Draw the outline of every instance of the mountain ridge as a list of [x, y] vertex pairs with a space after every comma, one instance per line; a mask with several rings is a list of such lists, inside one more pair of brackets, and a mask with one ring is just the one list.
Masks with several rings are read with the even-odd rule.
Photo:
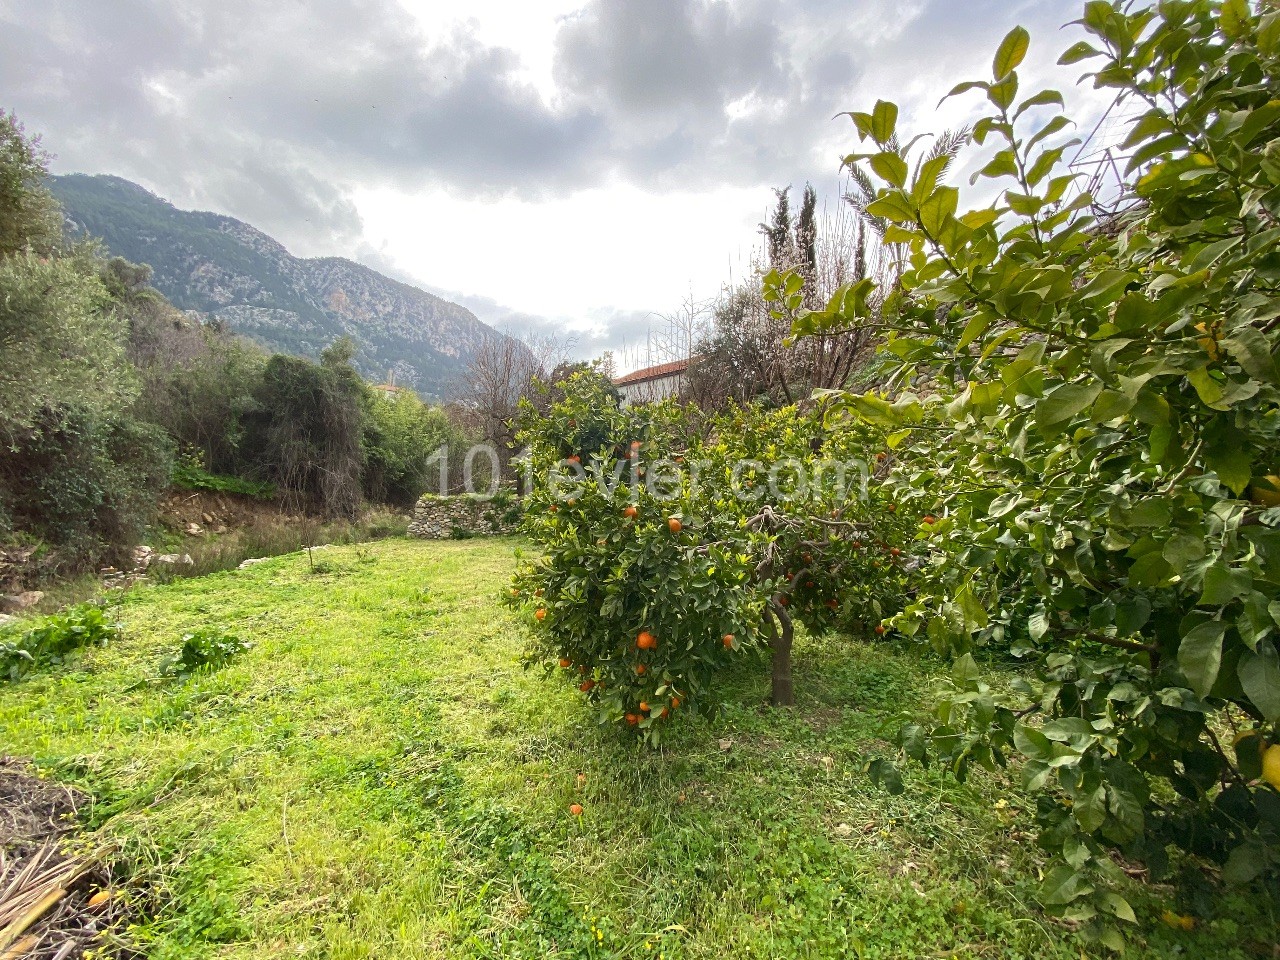
[[179, 308], [218, 321], [273, 350], [313, 357], [339, 336], [348, 335], [357, 343], [356, 368], [376, 381], [394, 371], [397, 381], [429, 397], [444, 397], [485, 338], [502, 335], [479, 320], [466, 308], [342, 256], [297, 258], [281, 243], [249, 223], [218, 213], [182, 210], [138, 184], [114, 175], [70, 174], [50, 177], [47, 184], [63, 207], [69, 233], [99, 237], [111, 254], [152, 266], [154, 286]]

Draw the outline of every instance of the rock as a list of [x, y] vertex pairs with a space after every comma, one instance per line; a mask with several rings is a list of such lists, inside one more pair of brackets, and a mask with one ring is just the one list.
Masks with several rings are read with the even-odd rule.
[[152, 547], [145, 545], [138, 545], [132, 552], [132, 558], [135, 570], [143, 570], [147, 569], [155, 558], [155, 551]]
[[209, 513], [203, 513], [202, 516], [203, 521], [208, 525], [213, 525], [215, 522], [215, 518]]
[[237, 568], [242, 570], [265, 561], [270, 558], [251, 558], [243, 561]]
[[11, 615], [5, 614], [0, 614], [0, 629], [2, 629], [10, 624], [17, 622], [17, 618]]
[[228, 528], [225, 524], [218, 524], [211, 530], [215, 534], [223, 534], [227, 532]]
[[193, 565], [194, 561], [189, 554], [166, 554], [156, 557], [156, 562], [173, 565]]
[[46, 595], [41, 591], [27, 591], [15, 595], [0, 597], [0, 611], [13, 613], [27, 610], [39, 603]]
[[198, 536], [203, 535], [204, 531], [200, 524], [192, 522], [186, 525], [185, 532], [190, 536]]

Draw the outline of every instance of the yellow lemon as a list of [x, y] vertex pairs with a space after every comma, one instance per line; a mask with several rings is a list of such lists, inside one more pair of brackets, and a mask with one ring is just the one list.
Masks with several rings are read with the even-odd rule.
[[1280, 743], [1269, 747], [1263, 756], [1262, 765], [1262, 779], [1280, 790]]

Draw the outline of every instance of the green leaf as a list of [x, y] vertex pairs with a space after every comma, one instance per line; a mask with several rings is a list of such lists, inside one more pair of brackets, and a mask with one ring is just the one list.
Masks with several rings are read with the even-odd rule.
[[1011, 31], [1002, 42], [995, 56], [993, 63], [993, 77], [997, 82], [1002, 81], [1019, 66], [1024, 59], [1028, 51], [1030, 42], [1030, 35], [1025, 28], [1018, 26]]
[[896, 104], [882, 100], [877, 102], [872, 112], [871, 129], [871, 134], [878, 144], [885, 146], [894, 135], [898, 116], [898, 108]]
[[1232, 850], [1222, 871], [1223, 878], [1227, 883], [1238, 886], [1250, 882], [1260, 875], [1266, 867], [1267, 859], [1262, 849], [1254, 844], [1246, 843]]
[[1256, 651], [1244, 651], [1237, 667], [1237, 675], [1246, 694], [1268, 722], [1280, 722], [1280, 656], [1270, 640], [1263, 640], [1258, 643]]
[[1220, 23], [1223, 33], [1235, 40], [1241, 39], [1247, 34], [1250, 23], [1250, 13], [1247, 0], [1225, 0], [1220, 15]]
[[909, 172], [907, 164], [902, 158], [892, 151], [884, 151], [870, 158], [870, 165], [877, 175], [894, 186], [900, 188], [905, 185]]
[[1077, 822], [1086, 832], [1091, 833], [1100, 828], [1106, 820], [1106, 791], [1104, 786], [1099, 785], [1096, 789], [1077, 799], [1072, 808], [1073, 815]]
[[1252, 475], [1252, 458], [1248, 449], [1240, 446], [1210, 448], [1206, 454], [1205, 461], [1207, 466], [1217, 474], [1221, 482], [1239, 496], [1247, 489]]
[[1037, 402], [1035, 410], [1036, 422], [1043, 429], [1059, 425], [1081, 413], [1095, 401], [1104, 387], [1098, 380], [1090, 383], [1069, 383], [1063, 384]]
[[954, 88], [939, 101], [939, 105], [946, 100], [964, 93], [973, 89], [979, 89], [988, 90], [990, 85], [983, 81], [967, 81], [956, 85]]
[[1056, 866], [1047, 873], [1042, 883], [1040, 898], [1046, 905], [1054, 906], [1067, 904], [1080, 897], [1092, 893], [1093, 889], [1084, 872], [1064, 863]]
[[1014, 727], [1013, 737], [1015, 746], [1021, 754], [1029, 759], [1047, 762], [1053, 757], [1054, 752], [1052, 744], [1042, 732], [1021, 722]]
[[1085, 41], [1079, 41], [1062, 54], [1058, 62], [1059, 65], [1071, 65], [1092, 57], [1101, 56], [1102, 52], [1096, 49]]
[[1242, 596], [1252, 587], [1252, 577], [1247, 570], [1236, 570], [1227, 567], [1224, 562], [1220, 561], [1205, 571], [1202, 594], [1198, 602], [1199, 606], [1223, 606]]
[[1221, 620], [1210, 620], [1195, 627], [1182, 637], [1177, 656], [1179, 665], [1194, 691], [1201, 697], [1207, 696], [1215, 683], [1221, 666], [1223, 641], [1227, 625]]
[[920, 207], [920, 220], [925, 228], [931, 235], [936, 237], [940, 234], [947, 219], [953, 217], [957, 208], [959, 194], [957, 188], [946, 186], [938, 188]]
[[891, 191], [867, 206], [867, 213], [875, 217], [879, 217], [897, 223], [915, 223], [916, 213], [906, 196], [899, 191]]
[[1132, 923], [1137, 923], [1137, 918], [1130, 904], [1122, 897], [1110, 891], [1105, 891], [1100, 894], [1099, 899], [1106, 911], [1121, 920]]
[[1253, 327], [1242, 327], [1234, 330], [1222, 341], [1222, 345], [1247, 373], [1256, 378], [1274, 383], [1278, 380], [1276, 366], [1272, 356], [1270, 344], [1265, 334]]

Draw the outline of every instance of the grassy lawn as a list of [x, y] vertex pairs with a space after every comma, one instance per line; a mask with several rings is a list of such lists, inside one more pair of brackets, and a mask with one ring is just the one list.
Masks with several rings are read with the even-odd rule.
[[[782, 713], [763, 709], [766, 673], [743, 667], [724, 714], [683, 724], [660, 753], [585, 724], [585, 708], [572, 690], [520, 665], [521, 628], [495, 600], [513, 566], [514, 541], [388, 542], [317, 552], [317, 572], [296, 554], [233, 572], [134, 590], [122, 602], [127, 637], [111, 648], [89, 651], [70, 667], [0, 689], [0, 748], [94, 794], [91, 823], [115, 843], [153, 892], [149, 919], [134, 932], [154, 958], [655, 957], [659, 958], [830, 957], [1080, 958], [1094, 953], [1031, 906], [1039, 858], [1010, 793], [988, 776], [962, 787], [924, 770], [911, 772], [905, 794], [894, 798], [872, 787], [858, 766], [894, 715], [924, 703], [936, 664], [846, 639], [803, 640], [796, 653], [800, 708]], [[1276, 920], [1248, 898], [1136, 884], [1129, 894], [1141, 921], [1129, 957], [1270, 957]], [[256, 645], [221, 672], [129, 689], [156, 672], [185, 629], [219, 624]], [[1160, 920], [1164, 910], [1186, 913], [1209, 899], [1214, 914], [1186, 933]]]

